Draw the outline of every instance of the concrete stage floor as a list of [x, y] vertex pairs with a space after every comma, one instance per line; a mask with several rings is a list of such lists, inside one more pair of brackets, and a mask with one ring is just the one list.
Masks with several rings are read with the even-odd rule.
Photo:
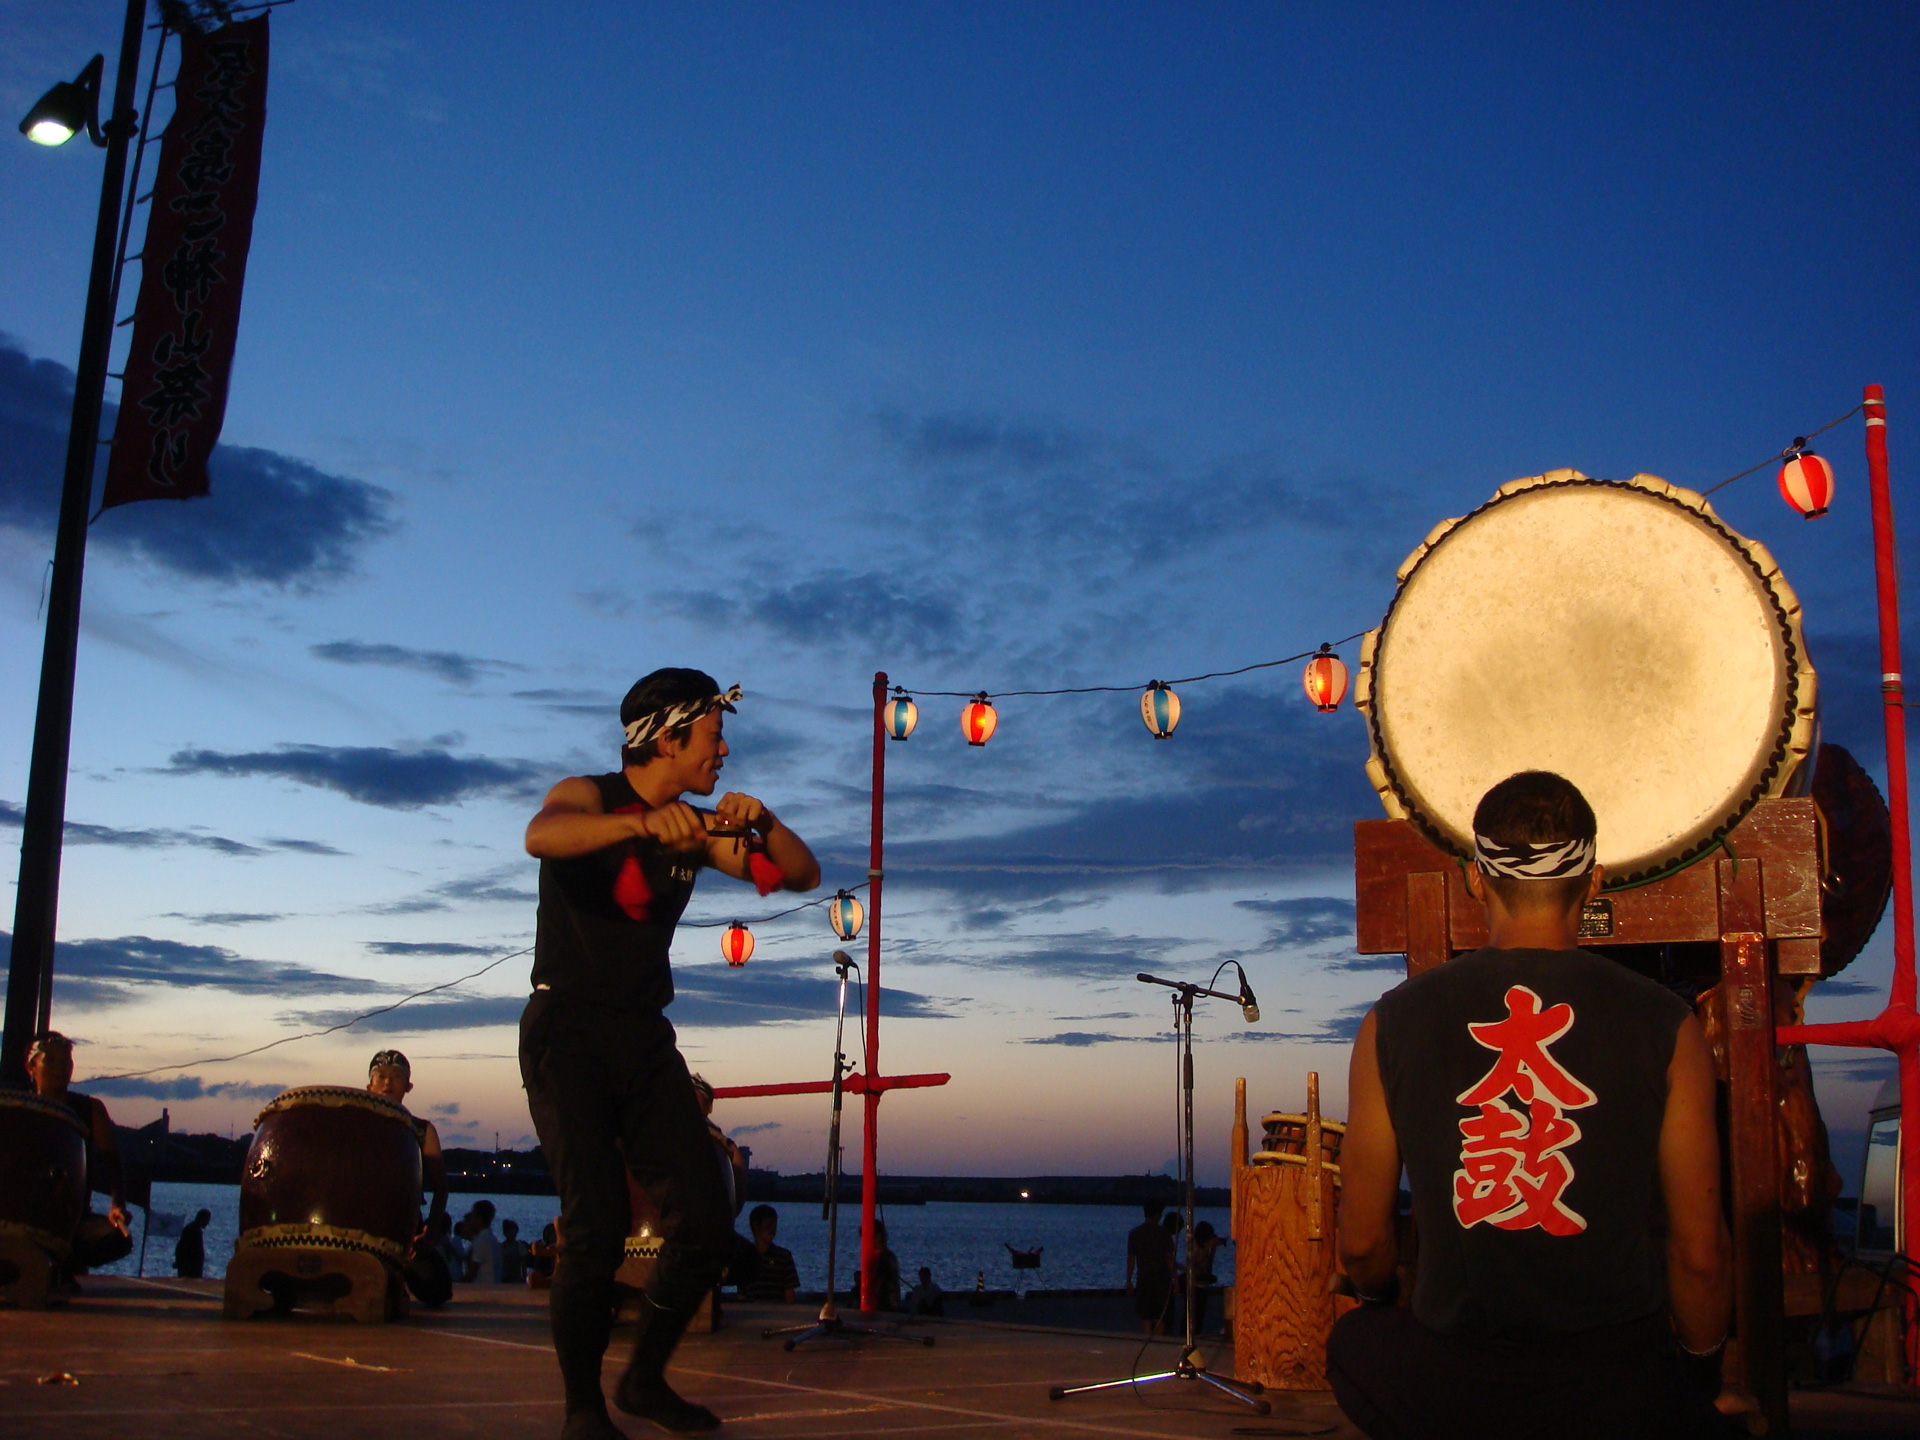
[[[0, 1438], [74, 1440], [252, 1435], [308, 1440], [384, 1435], [554, 1440], [561, 1421], [560, 1386], [545, 1331], [544, 1294], [463, 1289], [445, 1310], [374, 1328], [306, 1315], [226, 1323], [219, 1318], [220, 1283], [95, 1279], [81, 1298], [50, 1312], [0, 1312]], [[1049, 1387], [1164, 1367], [1175, 1354], [1171, 1343], [1156, 1342], [1142, 1358], [1140, 1338], [958, 1319], [923, 1322], [936, 1347], [877, 1341], [815, 1343], [791, 1354], [759, 1336], [762, 1327], [811, 1318], [803, 1307], [729, 1305], [723, 1330], [686, 1338], [671, 1374], [677, 1386], [724, 1417], [722, 1435], [738, 1437], [942, 1436], [993, 1437], [1316, 1435], [1356, 1437], [1326, 1393], [1270, 1393], [1275, 1414], [1263, 1418], [1183, 1383], [1050, 1402]], [[1920, 1433], [1920, 1403], [1863, 1391], [1796, 1394], [1795, 1434], [1803, 1438]], [[616, 1332], [608, 1383], [625, 1357], [626, 1333]], [[653, 1427], [615, 1416], [631, 1434], [659, 1435]], [[1216, 1343], [1205, 1347], [1228, 1372], [1231, 1353]], [[40, 1380], [62, 1371], [79, 1383], [47, 1385]]]

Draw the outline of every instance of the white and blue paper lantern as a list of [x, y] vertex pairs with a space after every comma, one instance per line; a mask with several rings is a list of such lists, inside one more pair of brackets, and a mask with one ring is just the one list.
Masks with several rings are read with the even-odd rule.
[[918, 712], [916, 703], [902, 691], [883, 705], [883, 722], [891, 739], [903, 741], [909, 737], [917, 724]]
[[829, 918], [835, 932], [842, 941], [852, 941], [860, 932], [864, 919], [864, 908], [859, 900], [845, 890], [839, 892], [829, 906]]
[[1153, 681], [1142, 694], [1140, 704], [1142, 719], [1151, 734], [1157, 739], [1169, 738], [1179, 723], [1181, 708], [1178, 696], [1163, 682]]

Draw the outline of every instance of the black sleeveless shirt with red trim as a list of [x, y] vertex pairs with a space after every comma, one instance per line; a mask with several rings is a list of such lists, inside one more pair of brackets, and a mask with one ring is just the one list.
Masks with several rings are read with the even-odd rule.
[[1665, 1113], [1667, 1068], [1689, 1007], [1679, 997], [1611, 960], [1589, 952], [1483, 948], [1422, 973], [1382, 997], [1375, 1008], [1377, 1056], [1388, 1108], [1410, 1185], [1419, 1243], [1413, 1314], [1432, 1330], [1522, 1342], [1634, 1321], [1659, 1310], [1665, 1298], [1663, 1257], [1650, 1224], [1659, 1207], [1658, 1143]]
[[[690, 899], [704, 854], [668, 853], [650, 841], [628, 839], [579, 857], [542, 860], [532, 982], [565, 997], [626, 1010], [664, 1010], [675, 996], [668, 955], [678, 921]], [[629, 813], [649, 808], [621, 772], [588, 777], [599, 790], [604, 813]]]

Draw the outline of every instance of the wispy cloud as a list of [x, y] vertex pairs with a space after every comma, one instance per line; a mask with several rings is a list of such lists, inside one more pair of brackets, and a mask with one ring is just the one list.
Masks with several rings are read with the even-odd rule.
[[426, 674], [460, 686], [471, 686], [486, 676], [525, 670], [525, 666], [449, 651], [419, 650], [388, 643], [370, 643], [351, 640], [341, 640], [310, 645], [309, 651], [318, 658], [343, 665], [395, 668]]
[[[391, 985], [288, 963], [250, 959], [222, 946], [192, 944], [134, 934], [120, 937], [62, 941], [56, 945], [55, 981], [65, 999], [98, 1007], [132, 1000], [140, 987], [202, 988], [281, 996], [373, 994], [393, 990]], [[11, 936], [0, 931], [0, 945], [10, 957]]]
[[170, 1078], [147, 1077], [89, 1079], [84, 1086], [88, 1093], [114, 1098], [141, 1097], [161, 1100], [230, 1099], [261, 1101], [273, 1099], [286, 1090], [284, 1085], [240, 1082], [208, 1082], [195, 1075], [177, 1075]]
[[283, 913], [271, 912], [216, 911], [195, 913], [183, 912], [166, 912], [165, 917], [185, 920], [195, 924], [228, 927], [271, 922], [286, 918]]
[[378, 954], [392, 956], [444, 957], [454, 956], [490, 956], [501, 953], [505, 947], [448, 942], [367, 941], [366, 948]]
[[443, 749], [402, 750], [384, 747], [340, 747], [313, 745], [284, 745], [272, 751], [238, 752], [192, 749], [176, 751], [163, 775], [267, 776], [336, 791], [356, 801], [385, 808], [408, 809], [459, 802], [472, 796], [494, 793], [526, 796], [541, 768], [530, 762], [455, 755]]
[[1047, 1036], [1027, 1038], [1023, 1043], [1035, 1045], [1052, 1045], [1076, 1048], [1119, 1043], [1140, 1043], [1166, 1038], [1159, 1036], [1124, 1035], [1112, 1032], [1063, 1031]]
[[[139, 849], [183, 847], [201, 848], [236, 857], [256, 857], [275, 852], [338, 856], [347, 853], [316, 841], [280, 838], [246, 842], [202, 831], [155, 828], [128, 829], [68, 820], [63, 829], [68, 844], [94, 844]], [[23, 828], [25, 809], [10, 802], [0, 800], [0, 826]]]
[[[256, 583], [299, 588], [337, 580], [353, 572], [365, 547], [396, 528], [394, 495], [360, 480], [329, 474], [303, 461], [268, 450], [221, 445], [210, 459], [212, 494], [201, 500], [124, 506], [104, 513], [89, 531], [89, 546], [115, 550], [179, 576], [225, 584]], [[38, 534], [50, 533], [57, 513], [74, 381], [73, 372], [51, 361], [32, 359], [14, 344], [0, 338], [0, 524]], [[116, 407], [106, 406], [102, 431], [111, 434]]]

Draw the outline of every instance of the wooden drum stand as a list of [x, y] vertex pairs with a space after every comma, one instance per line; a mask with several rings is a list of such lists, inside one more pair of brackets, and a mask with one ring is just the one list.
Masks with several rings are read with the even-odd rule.
[[[1778, 1080], [1774, 1004], [1776, 978], [1820, 975], [1821, 869], [1814, 805], [1810, 799], [1762, 799], [1726, 838], [1725, 853], [1633, 889], [1605, 894], [1590, 905], [1581, 925], [1581, 942], [1598, 946], [1717, 943], [1719, 955], [1718, 1003], [1725, 1015], [1725, 1113], [1735, 1271], [1735, 1340], [1729, 1343], [1724, 1370], [1727, 1386], [1751, 1394], [1773, 1435], [1788, 1434], [1784, 1345], [1780, 1166], [1776, 1123]], [[1405, 953], [1410, 977], [1487, 943], [1484, 912], [1467, 892], [1462, 862], [1430, 843], [1408, 820], [1366, 820], [1355, 825], [1357, 948], [1363, 954]]]

